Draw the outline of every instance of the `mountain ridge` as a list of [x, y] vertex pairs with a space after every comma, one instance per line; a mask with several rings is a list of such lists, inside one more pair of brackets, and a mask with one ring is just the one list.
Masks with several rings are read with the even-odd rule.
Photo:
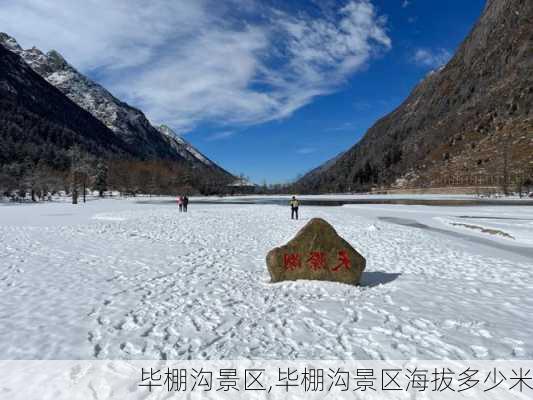
[[31, 68], [82, 108], [86, 110], [103, 123], [112, 131], [133, 147], [144, 159], [167, 159], [192, 163], [195, 167], [204, 167], [212, 169], [231, 175], [206, 157], [183, 138], [175, 139], [179, 137], [173, 132], [169, 135], [162, 132], [160, 128], [152, 125], [142, 111], [120, 100], [110, 93], [106, 88], [90, 79], [71, 66], [60, 53], [54, 50], [45, 53], [35, 47], [24, 50], [14, 38], [5, 33], [0, 33], [0, 42], [9, 50], [19, 55]]
[[[64, 94], [41, 77], [16, 54], [0, 45], [0, 166], [17, 164], [19, 166], [35, 163], [45, 158], [56, 168], [67, 169], [70, 163], [68, 149], [75, 144], [91, 154], [98, 154], [104, 157], [113, 155], [125, 158], [133, 158], [135, 153], [129, 145], [111, 132], [106, 126], [68, 98]], [[12, 175], [20, 175], [25, 171], [12, 171]]]
[[430, 74], [416, 86], [400, 106], [376, 122], [358, 143], [344, 153], [333, 165], [311, 171], [295, 184], [303, 190], [311, 192], [367, 190], [372, 187], [429, 187], [463, 185], [498, 185], [514, 176], [531, 174], [533, 167], [533, 118], [531, 113], [533, 98], [533, 32], [532, 28], [533, 2], [522, 0], [489, 0], [482, 15], [446, 66]]

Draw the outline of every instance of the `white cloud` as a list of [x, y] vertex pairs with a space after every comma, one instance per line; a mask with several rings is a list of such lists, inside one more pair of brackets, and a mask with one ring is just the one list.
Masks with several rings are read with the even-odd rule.
[[227, 139], [235, 135], [238, 132], [232, 131], [221, 131], [212, 134], [208, 136], [205, 140], [209, 141], [213, 141]]
[[392, 47], [386, 31], [386, 20], [378, 15], [370, 0], [348, 0], [340, 6], [335, 2], [327, 12], [311, 16], [303, 9], [296, 13], [290, 13], [258, 0], [216, 2], [212, 0], [160, 0], [147, 2], [143, 0], [57, 0], [53, 2], [41, 0], [0, 1], [0, 28], [16, 37], [25, 48], [34, 45], [44, 50], [56, 48], [75, 66], [84, 72], [91, 72], [115, 94], [141, 108], [156, 123], [164, 122], [183, 133], [204, 121], [221, 125], [248, 125], [286, 117], [318, 96], [330, 93], [378, 53]]
[[202, 10], [198, 6], [203, 0], [198, 0], [198, 4], [186, 1], [174, 2], [168, 1], [116, 0], [111, 1], [97, 0], [19, 0], [15, 1], [0, 0], [0, 26], [2, 30], [15, 37], [23, 47], [35, 46], [45, 50], [54, 48], [61, 52], [70, 62], [83, 71], [99, 68], [108, 69], [120, 69], [144, 64], [152, 60], [158, 46], [164, 44], [166, 39], [179, 31], [184, 32], [201, 27]]
[[449, 61], [452, 55], [448, 50], [444, 49], [438, 49], [434, 50], [426, 49], [419, 49], [414, 52], [413, 61], [418, 65], [422, 67], [426, 67], [434, 69], [440, 67], [445, 64]]
[[296, 151], [298, 153], [296, 154], [305, 155], [311, 154], [315, 152], [316, 152], [316, 150], [315, 148], [307, 147], [303, 147], [305, 148], [301, 148]]

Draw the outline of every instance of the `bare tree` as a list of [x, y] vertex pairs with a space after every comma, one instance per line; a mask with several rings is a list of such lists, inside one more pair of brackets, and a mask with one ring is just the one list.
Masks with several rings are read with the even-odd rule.
[[509, 131], [503, 134], [502, 155], [502, 180], [501, 184], [504, 195], [507, 196], [509, 195], [510, 177], [510, 170], [512, 159], [512, 137]]
[[81, 185], [83, 192], [83, 201], [86, 202], [86, 192], [91, 169], [90, 157], [80, 149], [79, 145], [74, 145], [69, 149], [70, 165], [70, 178], [72, 198], [72, 204], [78, 204], [79, 191]]

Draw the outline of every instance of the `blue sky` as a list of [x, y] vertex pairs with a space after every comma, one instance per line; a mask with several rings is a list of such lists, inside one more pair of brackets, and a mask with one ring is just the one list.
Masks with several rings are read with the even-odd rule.
[[257, 182], [280, 182], [290, 180], [304, 173], [346, 150], [358, 141], [366, 131], [378, 119], [394, 109], [407, 97], [415, 85], [430, 71], [449, 58], [468, 33], [484, 8], [484, 0], [449, 0], [437, 3], [425, 0], [413, 0], [404, 7], [401, 1], [382, 0], [373, 2], [380, 15], [387, 15], [387, 34], [391, 39], [391, 48], [371, 61], [360, 71], [354, 72], [339, 88], [337, 92], [319, 97], [293, 113], [290, 117], [254, 126], [233, 130], [235, 135], [218, 140], [209, 141], [208, 129], [197, 129], [198, 139], [192, 134], [188, 137], [201, 149], [232, 171], [245, 173]]
[[236, 174], [243, 173], [256, 182], [278, 183], [291, 180], [351, 147], [376, 120], [398, 106], [418, 82], [449, 59], [482, 12], [485, 0], [449, 0], [442, 2], [423, 0], [297, 0], [293, 1], [271, 0], [155, 0], [148, 3], [138, 0], [58, 0], [51, 2], [44, 0], [0, 0], [0, 26], [26, 47], [36, 46], [44, 50], [57, 49], [74, 66], [103, 85], [119, 98], [143, 110], [153, 122], [167, 124], [216, 162]]

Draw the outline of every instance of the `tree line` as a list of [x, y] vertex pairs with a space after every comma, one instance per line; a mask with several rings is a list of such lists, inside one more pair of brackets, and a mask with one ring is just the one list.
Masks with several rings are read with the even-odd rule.
[[54, 194], [61, 193], [71, 196], [73, 204], [86, 199], [87, 191], [97, 191], [100, 197], [112, 191], [124, 196], [134, 196], [138, 194], [159, 195], [195, 194], [208, 195], [225, 193], [231, 178], [225, 174], [208, 168], [192, 167], [179, 162], [167, 160], [153, 160], [143, 161], [127, 159], [101, 159], [84, 151], [78, 146], [73, 146], [66, 152], [65, 163], [55, 163], [45, 159], [33, 159], [28, 157], [24, 160], [0, 164], [0, 196], [9, 197], [14, 200], [26, 199], [33, 201], [43, 200]]

